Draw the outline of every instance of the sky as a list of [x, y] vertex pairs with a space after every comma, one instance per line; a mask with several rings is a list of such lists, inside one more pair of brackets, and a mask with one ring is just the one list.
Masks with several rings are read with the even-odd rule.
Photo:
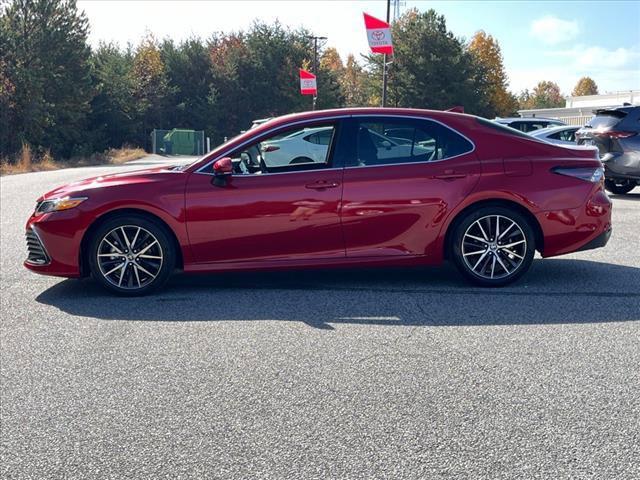
[[[568, 95], [580, 77], [589, 75], [597, 82], [601, 93], [636, 89], [640, 89], [640, 1], [475, 1], [471, 0], [421, 1], [405, 0], [400, 7], [402, 12], [412, 7], [422, 11], [432, 8], [445, 16], [447, 26], [456, 36], [468, 39], [478, 30], [483, 30], [497, 39], [501, 47], [511, 90], [516, 93], [526, 88], [532, 89], [539, 80], [551, 80], [559, 84], [562, 92]], [[358, 58], [368, 52], [362, 12], [384, 19], [386, 12], [385, 0], [351, 1], [344, 0], [212, 1], [81, 1], [77, 4], [87, 15], [91, 26], [90, 41], [94, 47], [101, 41], [114, 42], [124, 47], [130, 42], [135, 45], [149, 32], [161, 39], [167, 37], [179, 41], [192, 36], [207, 38], [214, 32], [228, 32], [247, 29], [255, 19], [268, 23], [278, 20], [283, 24], [295, 28], [303, 26], [317, 35], [329, 37], [325, 46], [337, 48], [343, 59], [351, 52]]]

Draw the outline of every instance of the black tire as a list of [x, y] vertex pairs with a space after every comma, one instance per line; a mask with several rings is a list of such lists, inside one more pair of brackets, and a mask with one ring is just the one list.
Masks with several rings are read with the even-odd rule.
[[309, 163], [314, 163], [312, 159], [308, 157], [300, 156], [302, 157], [297, 157], [290, 161], [290, 165], [300, 164]]
[[629, 193], [630, 191], [634, 189], [636, 185], [628, 180], [626, 183], [622, 183], [616, 184], [614, 180], [605, 179], [605, 189], [610, 192], [614, 194], [620, 194], [620, 195]]
[[[499, 287], [512, 283], [522, 276], [530, 268], [535, 252], [535, 237], [533, 229], [526, 217], [520, 213], [512, 209], [496, 205], [480, 207], [467, 213], [454, 224], [454, 230], [451, 236], [451, 257], [457, 268], [468, 280], [477, 285], [485, 287]], [[503, 223], [499, 241], [493, 241], [492, 230], [494, 235], [496, 218]], [[469, 234], [479, 238], [486, 237], [491, 241], [484, 242], [469, 238]], [[493, 265], [491, 267], [485, 263], [485, 259]], [[475, 262], [480, 262], [474, 271]], [[510, 225], [509, 221], [515, 223], [516, 227]], [[517, 242], [519, 245], [509, 246]], [[514, 269], [509, 273], [508, 268]]]
[[[165, 226], [158, 222], [141, 215], [128, 214], [111, 218], [99, 226], [94, 233], [89, 244], [89, 265], [92, 277], [102, 286], [115, 294], [125, 296], [139, 296], [148, 294], [160, 288], [168, 279], [175, 267], [176, 261], [176, 249]], [[136, 252], [129, 252], [124, 240], [125, 236], [128, 242], [135, 240]], [[124, 265], [123, 269], [119, 269], [110, 275], [104, 275], [113, 268], [118, 268], [118, 265]], [[117, 274], [123, 275], [120, 286], [116, 281], [121, 278]], [[139, 259], [140, 252], [145, 258]]]

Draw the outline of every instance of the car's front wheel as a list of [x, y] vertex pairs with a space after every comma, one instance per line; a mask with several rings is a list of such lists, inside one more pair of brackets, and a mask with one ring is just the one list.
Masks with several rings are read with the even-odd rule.
[[527, 219], [515, 210], [499, 206], [489, 206], [479, 208], [468, 213], [457, 223], [452, 236], [452, 259], [463, 275], [474, 283], [483, 286], [503, 286], [516, 280], [530, 268], [535, 252], [535, 240], [534, 233]]
[[142, 216], [132, 215], [124, 215], [110, 219], [99, 226], [95, 232], [90, 243], [89, 262], [92, 275], [102, 286], [116, 294], [134, 296], [147, 294], [163, 285], [174, 269], [176, 255], [173, 243], [162, 225]]
[[605, 181], [605, 189], [614, 194], [624, 194], [628, 193], [635, 188], [636, 184], [629, 181], [624, 182], [607, 179]]

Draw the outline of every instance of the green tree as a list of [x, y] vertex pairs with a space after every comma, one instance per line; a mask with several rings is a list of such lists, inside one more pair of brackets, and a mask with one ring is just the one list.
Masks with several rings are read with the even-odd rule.
[[[447, 30], [444, 16], [437, 14], [433, 9], [422, 13], [414, 9], [407, 12], [392, 26], [395, 52], [389, 74], [389, 84], [388, 93], [390, 105], [421, 108], [446, 109], [456, 105], [463, 105], [467, 112], [488, 116], [492, 113], [488, 97], [489, 88], [484, 69], [466, 49], [464, 43]], [[382, 61], [381, 56], [369, 55], [367, 59], [367, 68], [373, 79], [381, 79]]]
[[91, 59], [92, 69], [92, 82], [94, 86], [95, 95], [91, 102], [91, 112], [89, 116], [89, 133], [91, 137], [94, 150], [101, 151], [110, 147], [118, 148], [127, 143], [133, 143], [136, 137], [134, 129], [137, 111], [135, 107], [133, 96], [133, 79], [131, 74], [133, 63], [133, 52], [129, 49], [123, 52], [113, 44], [101, 44], [92, 55]]
[[581, 77], [577, 83], [572, 92], [572, 96], [577, 96], [598, 95], [598, 89], [597, 85], [593, 79], [589, 77]]
[[3, 65], [3, 81], [12, 86], [10, 113], [12, 134], [8, 138], [3, 135], [0, 149], [5, 152], [15, 151], [22, 141], [40, 147], [50, 148], [55, 155], [66, 156], [89, 149], [84, 136], [85, 121], [92, 95], [89, 60], [90, 50], [87, 44], [88, 22], [83, 13], [79, 13], [74, 0], [14, 0], [0, 13], [0, 61]]
[[168, 107], [165, 117], [165, 121], [169, 126], [199, 130], [205, 130], [209, 133], [214, 128], [215, 108], [216, 104], [210, 93], [213, 77], [208, 48], [202, 41], [196, 38], [191, 38], [176, 46], [172, 40], [165, 40], [161, 45], [160, 50], [163, 62], [166, 68], [167, 81], [170, 87], [167, 101]]

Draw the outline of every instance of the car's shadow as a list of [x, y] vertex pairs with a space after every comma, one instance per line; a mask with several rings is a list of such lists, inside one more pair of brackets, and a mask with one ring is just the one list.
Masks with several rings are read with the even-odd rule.
[[330, 324], [356, 324], [426, 326], [585, 323], [640, 320], [640, 293], [637, 288], [640, 283], [640, 268], [571, 259], [536, 261], [526, 277], [515, 284], [501, 289], [474, 288], [466, 284], [451, 266], [435, 268], [360, 270], [310, 270], [290, 272], [244, 273], [192, 276], [176, 274], [162, 292], [145, 297], [127, 298], [110, 296], [91, 280], [64, 280], [45, 291], [36, 298], [39, 303], [53, 306], [72, 315], [109, 320], [152, 321], [240, 321], [273, 320], [299, 321], [315, 327], [331, 329]]

